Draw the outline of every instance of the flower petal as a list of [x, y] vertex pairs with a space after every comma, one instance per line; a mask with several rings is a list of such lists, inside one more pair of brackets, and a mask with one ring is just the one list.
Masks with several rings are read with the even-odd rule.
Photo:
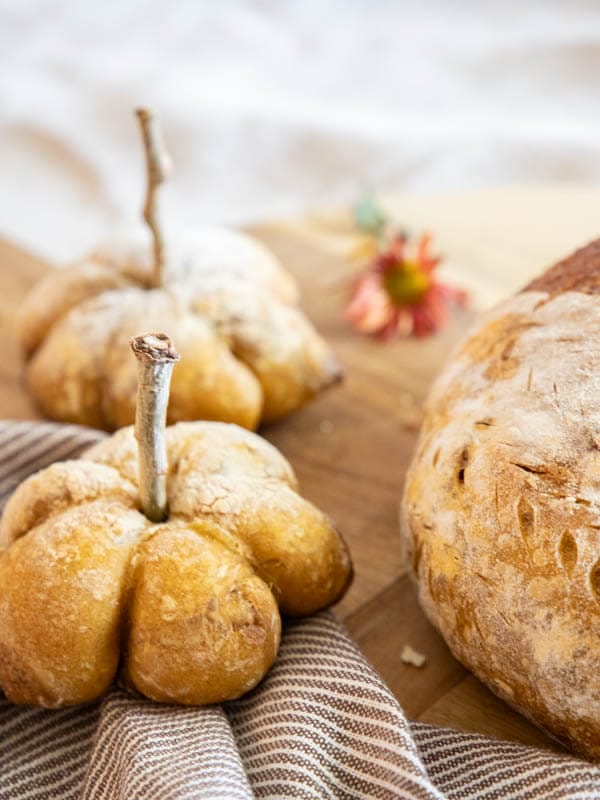
[[379, 338], [387, 340], [395, 336], [427, 336], [442, 326], [447, 322], [449, 304], [464, 306], [468, 300], [466, 292], [436, 281], [432, 274], [441, 260], [439, 256], [432, 256], [430, 252], [431, 234], [425, 232], [415, 244], [411, 243], [408, 257], [406, 251], [408, 240], [404, 234], [395, 234], [384, 245], [380, 239], [378, 244], [382, 249], [376, 254], [367, 270], [354, 281], [345, 315], [350, 324], [359, 331], [377, 334]]

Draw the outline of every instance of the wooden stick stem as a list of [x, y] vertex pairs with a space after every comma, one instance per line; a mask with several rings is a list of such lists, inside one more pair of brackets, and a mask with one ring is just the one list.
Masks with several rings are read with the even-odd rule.
[[145, 515], [153, 522], [161, 522], [166, 518], [168, 510], [166, 489], [168, 468], [166, 448], [166, 418], [172, 369], [179, 356], [166, 334], [158, 333], [132, 338], [130, 344], [138, 362], [138, 385], [135, 424], [135, 434], [138, 442], [139, 462], [139, 487], [142, 509]]
[[157, 288], [163, 285], [165, 254], [165, 248], [157, 205], [157, 190], [170, 174], [172, 162], [165, 145], [158, 120], [152, 111], [147, 108], [137, 108], [136, 113], [141, 127], [146, 159], [147, 185], [145, 203], [143, 211], [143, 216], [151, 231], [153, 239], [154, 267], [153, 272], [153, 286]]

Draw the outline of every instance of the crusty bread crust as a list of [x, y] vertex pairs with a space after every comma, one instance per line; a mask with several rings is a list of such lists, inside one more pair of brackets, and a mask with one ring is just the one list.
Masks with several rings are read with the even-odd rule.
[[600, 293], [600, 238], [579, 249], [547, 270], [527, 285], [523, 291], [543, 291], [552, 296], [568, 291], [576, 291], [588, 294], [595, 294]]
[[418, 584], [422, 605], [459, 660], [475, 672], [494, 691], [566, 745], [595, 759], [600, 757], [600, 301], [595, 296], [600, 284], [600, 243], [594, 241], [485, 315], [454, 353], [431, 391], [416, 453], [407, 477], [402, 507], [403, 543]]

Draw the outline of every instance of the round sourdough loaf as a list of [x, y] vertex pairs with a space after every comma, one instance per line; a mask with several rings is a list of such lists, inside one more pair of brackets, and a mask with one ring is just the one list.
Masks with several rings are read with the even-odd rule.
[[600, 296], [600, 244], [598, 240], [556, 265], [524, 289], [486, 314], [455, 352], [432, 389], [414, 460], [408, 473], [402, 507], [403, 543], [418, 583], [422, 606], [455, 655], [495, 692], [564, 744], [591, 757], [600, 758]]

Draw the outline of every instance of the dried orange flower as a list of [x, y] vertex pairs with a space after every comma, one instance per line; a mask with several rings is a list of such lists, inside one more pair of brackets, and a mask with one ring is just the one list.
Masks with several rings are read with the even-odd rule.
[[356, 226], [370, 237], [375, 253], [365, 271], [353, 281], [350, 297], [345, 313], [346, 318], [356, 330], [376, 335], [382, 339], [389, 339], [395, 336], [427, 336], [443, 326], [447, 320], [447, 308], [449, 304], [465, 306], [467, 294], [462, 290], [448, 286], [437, 279], [435, 271], [441, 259], [430, 252], [431, 236], [425, 233], [415, 244], [411, 244], [405, 234], [396, 234], [385, 240], [386, 216], [370, 201], [364, 201], [355, 208]]

